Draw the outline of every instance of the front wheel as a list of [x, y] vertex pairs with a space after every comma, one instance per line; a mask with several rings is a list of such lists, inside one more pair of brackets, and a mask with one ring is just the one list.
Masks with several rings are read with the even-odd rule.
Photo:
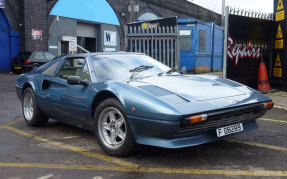
[[45, 125], [48, 121], [49, 118], [42, 113], [42, 112], [37, 105], [36, 100], [36, 98], [33, 89], [29, 87], [30, 88], [25, 89], [25, 90], [23, 93], [22, 109], [24, 118], [26, 123], [31, 126], [41, 126]]
[[136, 146], [135, 142], [128, 124], [126, 115], [124, 110], [120, 102], [113, 98], [104, 100], [102, 103], [100, 103], [96, 110], [94, 115], [95, 119], [96, 128], [95, 132], [99, 143], [106, 153], [110, 155], [117, 156], [125, 156], [133, 152]]

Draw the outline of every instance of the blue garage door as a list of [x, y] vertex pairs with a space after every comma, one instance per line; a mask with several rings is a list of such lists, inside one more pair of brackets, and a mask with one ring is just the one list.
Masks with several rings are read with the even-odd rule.
[[10, 50], [10, 38], [9, 36], [10, 32], [10, 28], [7, 20], [2, 9], [0, 9], [0, 72], [10, 71], [10, 55], [11, 57]]

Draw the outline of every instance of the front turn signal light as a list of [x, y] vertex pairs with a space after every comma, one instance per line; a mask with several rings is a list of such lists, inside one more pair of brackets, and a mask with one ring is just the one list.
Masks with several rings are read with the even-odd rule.
[[263, 108], [266, 109], [271, 109], [273, 107], [274, 103], [275, 102], [267, 102], [262, 104], [264, 105]]
[[192, 124], [204, 121], [207, 119], [208, 115], [206, 114], [199, 114], [201, 115], [197, 115], [188, 117], [188, 118], [190, 122], [190, 124]]

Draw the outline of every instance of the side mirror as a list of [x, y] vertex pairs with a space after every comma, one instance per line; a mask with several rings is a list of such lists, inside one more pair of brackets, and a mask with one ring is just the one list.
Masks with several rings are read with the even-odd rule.
[[77, 76], [69, 76], [67, 80], [67, 83], [71, 85], [79, 85], [88, 86], [89, 84], [87, 81], [81, 80], [81, 78]]

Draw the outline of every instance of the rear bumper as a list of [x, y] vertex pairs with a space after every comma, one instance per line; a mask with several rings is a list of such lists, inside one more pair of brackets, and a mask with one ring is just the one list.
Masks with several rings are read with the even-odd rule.
[[12, 69], [15, 67], [28, 68], [32, 68], [33, 66], [34, 65], [30, 65], [16, 64], [12, 64], [10, 65]]

